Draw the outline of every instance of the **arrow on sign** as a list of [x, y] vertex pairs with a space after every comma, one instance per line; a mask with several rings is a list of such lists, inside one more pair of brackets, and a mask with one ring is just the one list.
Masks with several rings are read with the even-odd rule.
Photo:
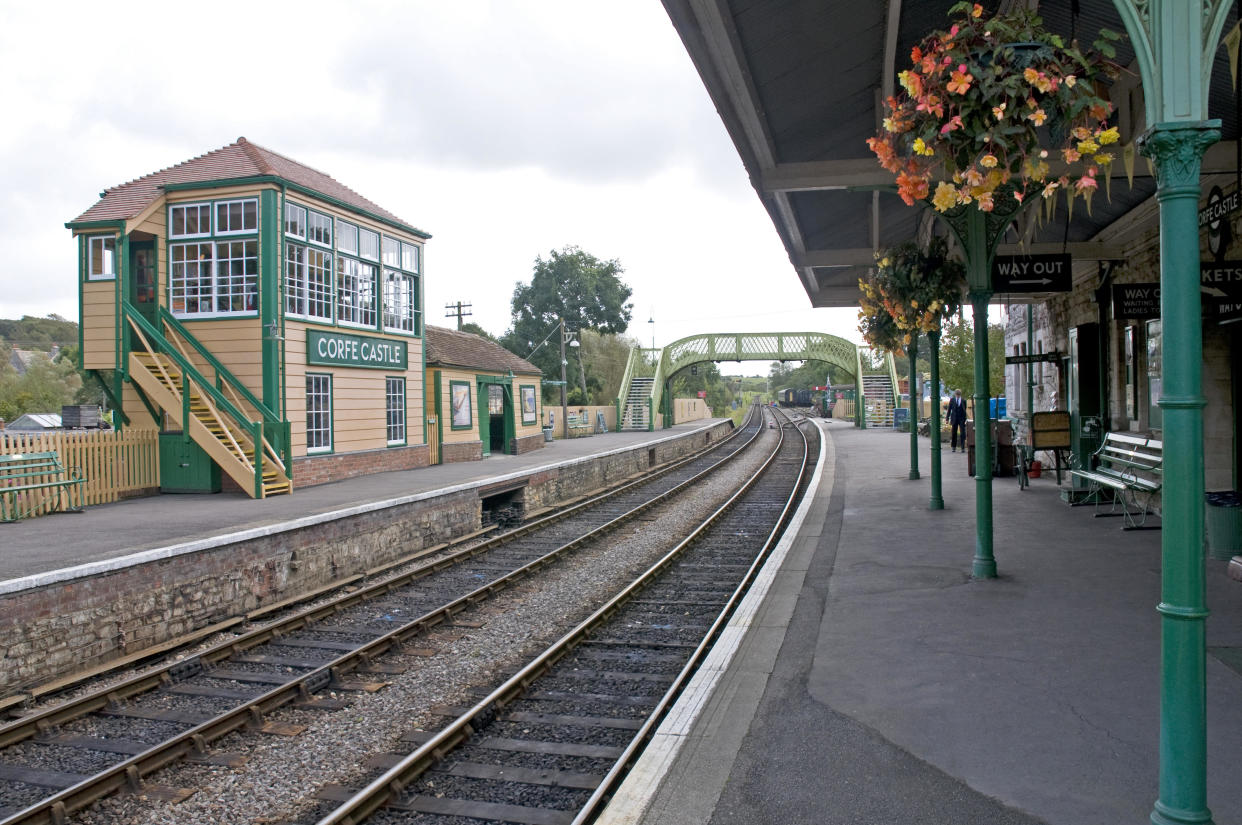
[[1046, 285], [1052, 283], [1052, 279], [1047, 278], [1041, 279], [1029, 279], [1019, 280], [1015, 279], [1010, 281], [1011, 284], [1035, 284]]
[[1201, 286], [1201, 291], [1214, 297], [1221, 298], [1226, 298], [1228, 297], [1227, 293], [1222, 290], [1210, 287]]

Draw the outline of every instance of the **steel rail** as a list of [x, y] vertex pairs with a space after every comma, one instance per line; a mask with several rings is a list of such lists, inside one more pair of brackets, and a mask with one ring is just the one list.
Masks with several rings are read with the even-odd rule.
[[[691, 545], [702, 537], [755, 486], [775, 462], [784, 443], [786, 427], [781, 427], [777, 445], [759, 468], [721, 505], [685, 538], [620, 592], [464, 713], [319, 821], [316, 825], [358, 825], [398, 796], [409, 785], [453, 750], [470, 739], [474, 732], [495, 717], [499, 710], [524, 693], [532, 683], [568, 654], [599, 625], [613, 616], [618, 610], [675, 562]], [[799, 432], [803, 439], [803, 459], [798, 478], [777, 523], [782, 527], [801, 487], [807, 464], [805, 436]], [[764, 553], [780, 530], [774, 530], [764, 545]], [[678, 681], [683, 683], [691, 669], [687, 665]], [[631, 758], [638, 745], [624, 751], [626, 758]], [[747, 572], [752, 579], [758, 563], [758, 559]], [[649, 723], [639, 733], [645, 733], [653, 729]], [[736, 592], [729, 601], [730, 607], [736, 603]], [[667, 709], [668, 702], [661, 699], [661, 709]], [[719, 618], [711, 630], [718, 633]], [[705, 643], [699, 648], [711, 647]]]
[[[121, 789], [139, 790], [143, 777], [192, 754], [204, 753], [208, 744], [243, 727], [261, 725], [264, 715], [325, 688], [354, 670], [364, 670], [377, 657], [436, 626], [534, 572], [548, 566], [577, 547], [604, 534], [679, 493], [740, 455], [762, 430], [757, 428], [754, 435], [734, 452], [664, 492], [510, 572], [316, 668], [189, 729], [14, 814], [1, 821], [0, 825], [61, 825], [67, 815]], [[297, 630], [357, 602], [360, 591], [339, 598], [340, 604], [319, 605], [295, 617], [296, 622], [274, 631], [270, 626], [254, 632], [267, 637], [246, 647], [279, 637], [281, 630]], [[428, 574], [457, 563], [449, 558], [370, 586], [370, 593], [390, 592]], [[173, 667], [193, 669], [204, 661], [204, 653], [133, 681], [147, 683], [156, 680], [147, 690], [172, 680], [168, 672]], [[568, 516], [559, 512], [488, 541], [501, 544]], [[99, 710], [126, 697], [104, 688], [88, 697], [92, 710]], [[33, 725], [35, 730], [24, 738], [51, 728], [55, 708], [37, 720], [23, 720], [0, 730], [2, 736], [10, 726]], [[209, 665], [241, 652], [240, 638], [212, 649], [215, 658], [206, 657]], [[573, 512], [653, 479], [648, 476], [573, 506]], [[711, 448], [662, 470], [660, 476], [732, 441], [734, 434]], [[468, 548], [451, 558], [482, 553], [476, 548]]]
[[[654, 472], [628, 481], [474, 545], [456, 551], [414, 569], [388, 577], [296, 612], [202, 651], [189, 660], [173, 661], [77, 698], [22, 717], [0, 726], [0, 749], [32, 737], [53, 726], [65, 723], [158, 688], [173, 681], [170, 672], [195, 659], [205, 664], [217, 664], [241, 652], [271, 641], [282, 634], [298, 630], [326, 617], [390, 592], [394, 589], [443, 570], [555, 523], [661, 477], [728, 445], [743, 434], [745, 423], [726, 438]], [[391, 563], [388, 567], [411, 563], [429, 551], [420, 549], [411, 559]], [[342, 584], [355, 584], [358, 578], [351, 578]], [[474, 541], [476, 534], [461, 541]], [[62, 690], [72, 690], [74, 685], [67, 685]], [[172, 651], [165, 651], [161, 655], [168, 657]], [[444, 549], [460, 542], [450, 542]]]

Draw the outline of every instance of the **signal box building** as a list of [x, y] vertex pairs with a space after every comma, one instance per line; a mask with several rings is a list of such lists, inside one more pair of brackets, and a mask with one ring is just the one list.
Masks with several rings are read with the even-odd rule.
[[228, 146], [102, 192], [101, 199], [68, 225], [78, 243], [82, 368], [94, 372], [111, 396], [121, 426], [158, 427], [161, 432], [161, 486], [167, 490], [218, 490], [223, 476], [255, 498], [365, 473], [426, 466], [431, 458], [424, 417], [423, 247], [430, 236], [323, 173], [241, 138]]
[[475, 460], [494, 453], [523, 453], [543, 446], [541, 403], [541, 372], [539, 368], [487, 339], [473, 334], [428, 325], [425, 334], [427, 361], [427, 425], [433, 463]]

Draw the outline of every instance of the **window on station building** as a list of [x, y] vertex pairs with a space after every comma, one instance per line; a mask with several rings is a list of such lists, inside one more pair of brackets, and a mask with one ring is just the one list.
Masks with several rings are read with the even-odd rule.
[[344, 324], [375, 328], [377, 315], [376, 288], [376, 267], [351, 258], [337, 256], [337, 319]]
[[383, 297], [384, 301], [383, 323], [386, 330], [421, 335], [421, 304], [419, 292], [419, 284], [421, 265], [421, 248], [414, 244], [405, 243], [393, 238], [383, 237], [384, 281]]
[[328, 374], [306, 374], [306, 448], [308, 454], [327, 452], [331, 451], [333, 446], [332, 435], [332, 376]]
[[258, 228], [258, 203], [256, 198], [226, 201], [219, 201], [215, 203], [215, 235], [256, 233]]
[[333, 219], [327, 215], [312, 211], [308, 211], [307, 224], [307, 239], [312, 243], [332, 247], [333, 227]]
[[[169, 308], [177, 316], [219, 317], [255, 314], [258, 306], [258, 201], [254, 198], [217, 201], [213, 203], [177, 204], [169, 207], [169, 239], [204, 237], [208, 240], [169, 244]], [[229, 236], [227, 240], [210, 240], [214, 236]], [[253, 238], [231, 237], [248, 234]]]
[[87, 258], [86, 267], [86, 275], [88, 280], [107, 280], [116, 278], [116, 236], [107, 236], [91, 236], [86, 239]]
[[406, 383], [404, 378], [387, 377], [386, 382], [386, 409], [387, 431], [387, 445], [404, 445], [406, 441], [406, 400], [405, 389]]
[[418, 334], [418, 313], [417, 309], [416, 280], [414, 276], [391, 270], [385, 270], [384, 293], [384, 328], [389, 331]]
[[208, 237], [211, 233], [211, 207], [209, 203], [171, 205], [169, 209], [169, 238]]
[[379, 234], [373, 231], [363, 229], [359, 229], [359, 254], [362, 258], [373, 261], [379, 261]]
[[285, 313], [309, 319], [332, 321], [333, 293], [332, 255], [322, 250], [299, 244], [287, 243], [285, 267]]
[[1148, 320], [1146, 325], [1148, 396], [1148, 428], [1154, 430], [1162, 430], [1162, 411], [1158, 404], [1162, 390], [1162, 319]]
[[337, 251], [353, 255], [358, 254], [358, 227], [353, 224], [338, 219], [336, 222], [336, 239]]
[[285, 203], [285, 235], [305, 240], [307, 225], [307, 211], [304, 207], [291, 203]]

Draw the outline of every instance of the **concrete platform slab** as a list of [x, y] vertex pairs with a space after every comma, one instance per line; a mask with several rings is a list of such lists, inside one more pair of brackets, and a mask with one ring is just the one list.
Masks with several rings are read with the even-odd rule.
[[[684, 744], [675, 755], [660, 754], [658, 782], [628, 781], [600, 823], [751, 825], [934, 823], [1105, 825], [1146, 822], [1157, 792], [1160, 532], [1122, 532], [1116, 519], [1094, 519], [1089, 508], [1071, 509], [1059, 500], [1055, 479], [1045, 477], [1023, 492], [1011, 477], [993, 481], [998, 581], [973, 581], [969, 576], [974, 543], [974, 480], [966, 476], [965, 455], [944, 454], [944, 511], [928, 511], [927, 442], [922, 441], [922, 480], [908, 481], [908, 435], [826, 424], [837, 453], [832, 472], [819, 487], [802, 538], [819, 529], [804, 577], [785, 567], [760, 613], [710, 695], [693, 699], [703, 712], [679, 733]], [[1236, 779], [1242, 744], [1242, 675], [1228, 665], [1231, 651], [1242, 650], [1242, 587], [1227, 577], [1226, 563], [1208, 559], [1209, 802], [1217, 823], [1242, 822]]]
[[299, 489], [291, 495], [254, 500], [240, 492], [196, 495], [162, 495], [88, 507], [81, 513], [56, 514], [0, 526], [0, 593], [13, 589], [9, 581], [142, 552], [198, 543], [208, 545], [221, 537], [243, 532], [277, 529], [294, 521], [337, 518], [343, 512], [380, 508], [409, 497], [443, 493], [464, 486], [481, 485], [568, 464], [640, 445], [655, 445], [667, 439], [684, 437], [719, 424], [722, 419], [707, 419], [656, 431], [609, 433], [558, 441], [522, 455], [496, 455], [480, 461], [445, 464], [414, 470], [382, 473]]

